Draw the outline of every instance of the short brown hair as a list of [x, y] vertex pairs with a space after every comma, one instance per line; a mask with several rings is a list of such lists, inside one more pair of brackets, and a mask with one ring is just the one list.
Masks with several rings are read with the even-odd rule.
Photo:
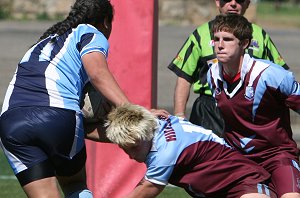
[[229, 14], [225, 15], [223, 14], [219, 14], [221, 15], [217, 15], [214, 21], [212, 29], [212, 33], [219, 32], [217, 31], [222, 31], [231, 33], [237, 38], [241, 41], [247, 39], [249, 39], [250, 42], [252, 38], [252, 26], [250, 22], [244, 17], [242, 15], [234, 14]]

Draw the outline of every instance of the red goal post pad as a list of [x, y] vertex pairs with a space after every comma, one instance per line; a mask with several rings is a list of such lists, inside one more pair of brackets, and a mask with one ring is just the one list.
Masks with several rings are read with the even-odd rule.
[[[115, 11], [111, 36], [109, 40], [110, 46], [108, 60], [109, 67], [121, 87], [132, 102], [148, 108], [156, 107], [157, 93], [157, 40], [158, 4], [158, 0], [110, 0], [113, 6]], [[106, 143], [98, 143], [86, 140], [87, 148], [87, 172], [88, 186], [96, 198], [114, 198], [121, 197], [129, 193], [144, 176], [146, 169], [145, 165], [129, 159], [128, 155], [115, 145]]]

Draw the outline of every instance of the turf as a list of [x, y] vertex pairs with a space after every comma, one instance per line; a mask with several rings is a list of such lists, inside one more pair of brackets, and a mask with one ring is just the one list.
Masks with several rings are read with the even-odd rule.
[[[13, 173], [1, 149], [0, 150], [0, 198], [26, 198], [26, 196], [18, 182]], [[164, 191], [157, 197], [160, 198], [171, 198], [169, 197], [176, 198], [188, 198], [190, 197], [185, 191], [180, 188], [174, 187], [166, 187]]]

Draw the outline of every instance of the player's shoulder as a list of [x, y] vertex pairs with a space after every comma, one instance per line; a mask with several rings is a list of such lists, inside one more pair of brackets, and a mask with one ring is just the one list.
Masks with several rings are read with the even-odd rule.
[[96, 27], [93, 26], [89, 24], [79, 24], [75, 29], [75, 30], [85, 32], [99, 32]]
[[261, 66], [266, 65], [268, 66], [264, 68], [269, 68], [278, 70], [283, 71], [287, 71], [288, 73], [288, 70], [286, 70], [281, 66], [269, 60], [265, 59], [260, 59], [254, 58], [252, 59], [256, 61], [255, 67], [263, 67]]
[[[253, 75], [258, 75], [260, 74], [262, 80], [263, 78], [265, 82], [279, 82], [284, 78], [287, 76], [289, 76], [293, 73], [289, 71], [284, 69], [283, 67], [268, 60], [262, 59], [255, 59], [256, 63], [255, 64], [256, 71], [262, 71], [255, 74]], [[266, 69], [261, 69], [263, 68], [265, 68]], [[251, 72], [254, 73], [256, 72]], [[260, 69], [258, 69], [259, 67]]]
[[81, 36], [84, 36], [89, 35], [91, 38], [93, 35], [97, 35], [101, 37], [99, 38], [106, 40], [106, 39], [102, 32], [101, 32], [95, 27], [89, 24], [81, 24], [79, 25], [75, 28], [72, 30], [74, 34], [76, 37], [77, 38], [81, 38]]

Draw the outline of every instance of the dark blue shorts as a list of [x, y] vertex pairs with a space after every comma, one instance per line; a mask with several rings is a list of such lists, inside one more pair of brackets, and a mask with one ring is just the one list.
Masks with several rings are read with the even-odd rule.
[[36, 180], [57, 175], [60, 176], [70, 176], [75, 174], [85, 166], [86, 156], [83, 123], [83, 119], [81, 114], [74, 111], [52, 107], [36, 107], [20, 107], [9, 110], [2, 114], [0, 118], [0, 134], [2, 147], [8, 159], [9, 163], [22, 186]]

